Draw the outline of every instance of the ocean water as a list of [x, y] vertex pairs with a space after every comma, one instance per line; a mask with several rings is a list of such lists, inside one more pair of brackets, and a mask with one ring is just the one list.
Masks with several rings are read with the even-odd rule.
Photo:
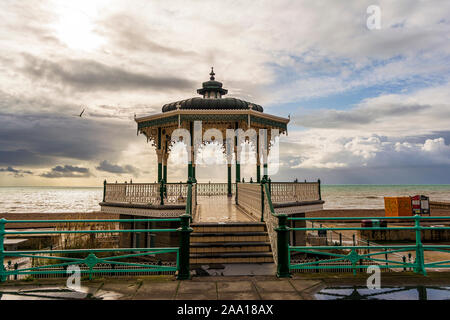
[[41, 213], [64, 212], [91, 212], [100, 210], [99, 202], [101, 202], [103, 194], [103, 187], [95, 188], [71, 187], [0, 187], [0, 213]]
[[[41, 213], [62, 212], [85, 212], [100, 211], [99, 203], [102, 199], [103, 188], [63, 187], [0, 187], [0, 213], [26, 213], [37, 212]], [[450, 185], [322, 185], [322, 197], [325, 202], [324, 209], [380, 209], [384, 208], [384, 196], [409, 196], [420, 194], [429, 196], [431, 201], [441, 201], [450, 202]]]
[[322, 185], [322, 198], [325, 202], [324, 209], [384, 209], [384, 196], [404, 196], [425, 195], [429, 197], [431, 201], [435, 201], [450, 202], [450, 185]]

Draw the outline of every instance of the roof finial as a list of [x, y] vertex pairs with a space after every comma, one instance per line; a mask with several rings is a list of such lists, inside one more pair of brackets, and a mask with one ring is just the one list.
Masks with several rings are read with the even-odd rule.
[[211, 67], [210, 80], [215, 80], [214, 74], [215, 75], [213, 68], [214, 67]]

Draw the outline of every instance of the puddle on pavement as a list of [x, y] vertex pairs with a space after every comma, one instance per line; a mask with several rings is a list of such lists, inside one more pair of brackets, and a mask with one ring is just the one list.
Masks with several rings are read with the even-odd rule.
[[81, 300], [79, 299], [88, 300], [104, 300], [117, 299], [121, 297], [121, 295], [115, 292], [105, 291], [100, 290], [95, 296], [89, 292], [89, 288], [82, 287], [79, 291], [64, 287], [48, 287], [44, 288], [30, 288], [13, 290], [15, 288], [0, 288], [0, 300]]
[[328, 287], [321, 290], [314, 295], [317, 300], [450, 300], [450, 287], [430, 286], [416, 286], [394, 287], [385, 287], [378, 289], [368, 289], [367, 287], [355, 286], [344, 286], [340, 287]]

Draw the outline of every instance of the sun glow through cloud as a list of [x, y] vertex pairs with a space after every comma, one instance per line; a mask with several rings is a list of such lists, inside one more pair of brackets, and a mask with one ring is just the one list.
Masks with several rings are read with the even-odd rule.
[[96, 18], [99, 12], [102, 9], [99, 4], [87, 1], [75, 1], [71, 2], [57, 2], [55, 11], [58, 15], [58, 19], [54, 26], [58, 39], [72, 49], [87, 51], [95, 50], [104, 44], [104, 40], [96, 31]]

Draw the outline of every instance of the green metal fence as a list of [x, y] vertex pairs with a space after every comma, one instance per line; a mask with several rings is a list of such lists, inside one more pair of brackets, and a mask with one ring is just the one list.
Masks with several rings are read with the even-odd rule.
[[[355, 275], [358, 269], [366, 269], [371, 265], [366, 262], [371, 262], [381, 268], [398, 269], [406, 270], [411, 269], [426, 276], [427, 268], [450, 268], [450, 260], [445, 260], [425, 262], [425, 252], [437, 252], [450, 254], [450, 245], [436, 245], [432, 244], [426, 245], [422, 243], [421, 232], [425, 230], [450, 230], [450, 227], [442, 226], [423, 226], [424, 221], [450, 221], [450, 217], [445, 216], [435, 217], [417, 215], [409, 217], [384, 217], [380, 219], [391, 221], [408, 221], [413, 222], [414, 226], [386, 227], [364, 227], [356, 226], [334, 227], [304, 227], [292, 228], [288, 227], [288, 221], [294, 221], [347, 222], [360, 223], [364, 220], [372, 220], [374, 217], [289, 217], [285, 214], [276, 214], [271, 200], [270, 185], [267, 180], [263, 178], [261, 185], [263, 190], [262, 194], [264, 198], [262, 211], [269, 210], [271, 219], [264, 219], [266, 223], [273, 224], [274, 228], [267, 228], [276, 232], [270, 237], [276, 237], [272, 243], [272, 247], [277, 265], [277, 277], [290, 277], [293, 269], [329, 269], [340, 270], [350, 268]], [[364, 245], [343, 246], [338, 244], [321, 246], [290, 246], [289, 241], [289, 232], [297, 230], [304, 231], [311, 231], [332, 232], [336, 231], [381, 230], [387, 231], [392, 230], [413, 230], [415, 234], [415, 241], [409, 244], [391, 245], [387, 244], [374, 246]], [[323, 256], [328, 259], [291, 264], [291, 255], [293, 251], [318, 256]], [[389, 259], [387, 255], [415, 251], [415, 260], [411, 262], [405, 259], [398, 261]], [[366, 253], [362, 253], [365, 249]]]
[[[450, 245], [426, 245], [422, 243], [421, 231], [426, 230], [450, 230], [450, 227], [440, 226], [425, 226], [421, 224], [426, 221], [441, 220], [445, 220], [450, 221], [450, 217], [425, 217], [416, 215], [411, 217], [382, 217], [383, 220], [408, 222], [413, 222], [414, 226], [378, 227], [362, 227], [356, 226], [334, 227], [326, 227], [318, 228], [314, 227], [294, 228], [289, 228], [290, 231], [300, 230], [305, 231], [323, 231], [321, 232], [336, 231], [383, 230], [383, 231], [396, 230], [402, 231], [413, 230], [415, 233], [415, 242], [410, 244], [388, 245], [377, 245], [376, 247], [364, 245], [348, 246], [333, 245], [319, 246], [291, 246], [287, 244], [289, 255], [293, 252], [298, 252], [328, 257], [329, 259], [320, 260], [315, 262], [310, 262], [294, 264], [289, 264], [289, 269], [330, 269], [345, 268], [344, 264], [339, 266], [339, 262], [350, 262], [352, 266], [347, 266], [347, 268], [352, 268], [355, 275], [357, 269], [363, 269], [370, 266], [358, 264], [361, 261], [369, 261], [381, 268], [402, 269], [412, 268], [416, 273], [427, 274], [426, 268], [450, 268], [450, 260], [443, 260], [439, 261], [425, 262], [425, 252], [438, 252], [450, 254]], [[302, 218], [292, 217], [287, 220], [342, 222], [346, 222], [361, 223], [362, 220], [373, 219], [366, 217], [332, 217]], [[401, 261], [397, 261], [385, 258], [389, 254], [411, 252], [415, 252], [415, 261], [411, 262]], [[334, 261], [337, 265], [323, 265]], [[371, 250], [372, 248], [372, 252], [362, 253], [360, 252]], [[346, 252], [340, 253], [336, 253], [337, 250]]]
[[[189, 264], [189, 249], [191, 228], [190, 224], [192, 208], [192, 182], [188, 180], [188, 193], [186, 205], [186, 213], [177, 218], [137, 219], [88, 219], [66, 220], [0, 220], [0, 282], [5, 281], [8, 276], [66, 273], [66, 270], [55, 270], [56, 266], [65, 268], [71, 265], [85, 265], [87, 269], [83, 268], [80, 273], [88, 275], [90, 279], [96, 273], [129, 273], [131, 269], [120, 269], [120, 266], [134, 266], [133, 272], [150, 272], [177, 271], [177, 279], [190, 279]], [[91, 248], [52, 250], [32, 250], [4, 251], [4, 239], [10, 235], [23, 235], [54, 234], [58, 235], [69, 234], [96, 234], [143, 233], [151, 233], [174, 232], [179, 233], [180, 247], [160, 248]], [[100, 230], [34, 230], [28, 231], [15, 230], [9, 231], [5, 228], [9, 224], [42, 223], [52, 223], [56, 224], [71, 223], [119, 223], [122, 222], [180, 222], [180, 228], [146, 229], [122, 229]], [[176, 253], [176, 266], [153, 265], [136, 262], [127, 262], [126, 259], [162, 254]], [[50, 262], [56, 260], [60, 263], [47, 264], [12, 270], [5, 268], [5, 260], [18, 257], [43, 260]], [[97, 264], [109, 264], [115, 268], [106, 269], [94, 269]], [[83, 258], [73, 257], [69, 255], [83, 255]], [[102, 257], [110, 252], [111, 256]]]

